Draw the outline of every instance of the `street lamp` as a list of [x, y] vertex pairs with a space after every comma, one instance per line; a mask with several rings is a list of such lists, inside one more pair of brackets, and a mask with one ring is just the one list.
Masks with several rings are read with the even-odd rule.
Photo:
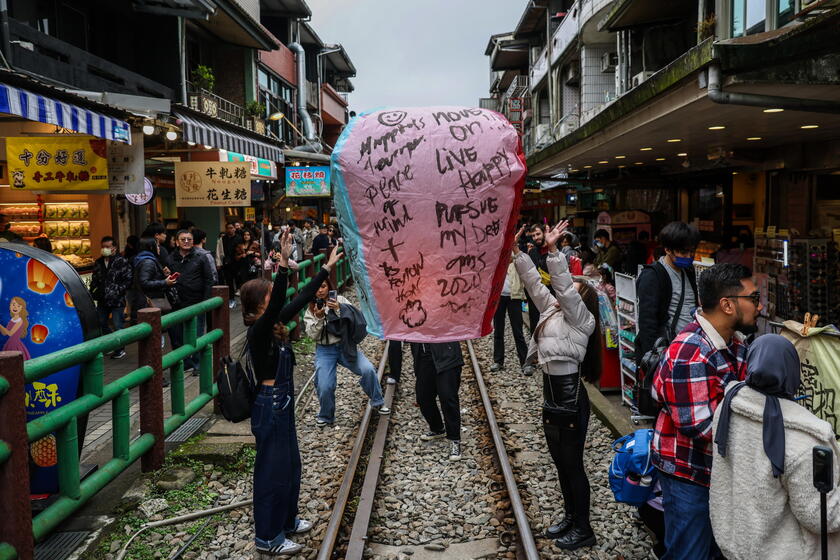
[[268, 118], [268, 120], [273, 121], [278, 121], [285, 120], [302, 139], [310, 146], [316, 148], [304, 135], [285, 115], [283, 112], [276, 112], [271, 114]]

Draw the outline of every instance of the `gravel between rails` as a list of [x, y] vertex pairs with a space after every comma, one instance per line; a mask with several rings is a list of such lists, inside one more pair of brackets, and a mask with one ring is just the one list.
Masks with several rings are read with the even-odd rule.
[[489, 372], [493, 354], [492, 335], [474, 342], [480, 365], [484, 374], [517, 479], [520, 490], [542, 558], [553, 560], [568, 559], [639, 560], [651, 558], [652, 542], [644, 527], [632, 517], [633, 507], [615, 502], [608, 481], [608, 468], [613, 456], [611, 446], [614, 437], [595, 415], [591, 415], [584, 458], [591, 487], [591, 520], [598, 542], [594, 547], [568, 552], [555, 547], [552, 540], [540, 537], [546, 528], [563, 515], [563, 501], [554, 465], [550, 458], [541, 426], [542, 376], [538, 371], [531, 377], [525, 377], [520, 372], [512, 336], [508, 327], [506, 331], [506, 368], [498, 372]]
[[[460, 395], [462, 419], [462, 460], [449, 461], [449, 443], [446, 439], [424, 442], [418, 438], [429, 429], [414, 401], [415, 378], [409, 349], [405, 346], [402, 379], [397, 390], [391, 428], [368, 536], [373, 546], [366, 548], [365, 557], [377, 560], [390, 560], [409, 557], [404, 550], [421, 548], [443, 551], [454, 545], [471, 541], [485, 541], [476, 549], [485, 551], [481, 558], [516, 558], [511, 544], [514, 538], [515, 526], [501, 473], [497, 467], [484, 411], [469, 362], [466, 345], [462, 345], [466, 363], [462, 372]], [[445, 552], [441, 558], [451, 557]]]

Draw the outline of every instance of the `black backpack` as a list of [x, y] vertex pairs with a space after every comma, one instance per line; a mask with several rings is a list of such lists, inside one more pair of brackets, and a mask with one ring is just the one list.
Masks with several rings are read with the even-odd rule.
[[248, 350], [247, 343], [243, 350], [239, 360], [234, 360], [229, 356], [223, 359], [223, 363], [217, 375], [218, 397], [219, 407], [225, 419], [231, 422], [237, 423], [251, 417], [251, 409], [256, 396], [257, 388], [256, 379], [247, 359], [244, 367], [240, 362], [242, 357]]
[[633, 388], [634, 398], [640, 415], [645, 416], [657, 417], [662, 405], [654, 397], [651, 390], [654, 376], [668, 348], [677, 335], [676, 328], [685, 301], [687, 274], [683, 274], [681, 295], [675, 314], [670, 324], [666, 326], [666, 330], [663, 336], [658, 337], [654, 343], [652, 348], [645, 353], [636, 369], [637, 381]]

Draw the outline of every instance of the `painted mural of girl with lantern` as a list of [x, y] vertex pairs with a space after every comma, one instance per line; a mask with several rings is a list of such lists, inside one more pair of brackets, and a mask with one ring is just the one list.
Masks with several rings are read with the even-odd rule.
[[22, 353], [25, 361], [31, 358], [30, 352], [22, 340], [27, 337], [29, 327], [27, 305], [25, 300], [20, 297], [13, 297], [10, 302], [9, 309], [11, 318], [9, 322], [5, 327], [0, 324], [0, 334], [10, 337], [3, 347], [3, 351], [18, 351]]

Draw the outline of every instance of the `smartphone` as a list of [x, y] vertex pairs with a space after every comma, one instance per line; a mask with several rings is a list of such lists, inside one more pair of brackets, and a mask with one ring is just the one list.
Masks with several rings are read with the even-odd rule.
[[176, 273], [172, 273], [169, 277], [169, 279], [176, 280], [180, 277], [180, 272], [174, 272]]
[[337, 291], [335, 290], [330, 290], [328, 293], [328, 299], [331, 301], [337, 301]]

